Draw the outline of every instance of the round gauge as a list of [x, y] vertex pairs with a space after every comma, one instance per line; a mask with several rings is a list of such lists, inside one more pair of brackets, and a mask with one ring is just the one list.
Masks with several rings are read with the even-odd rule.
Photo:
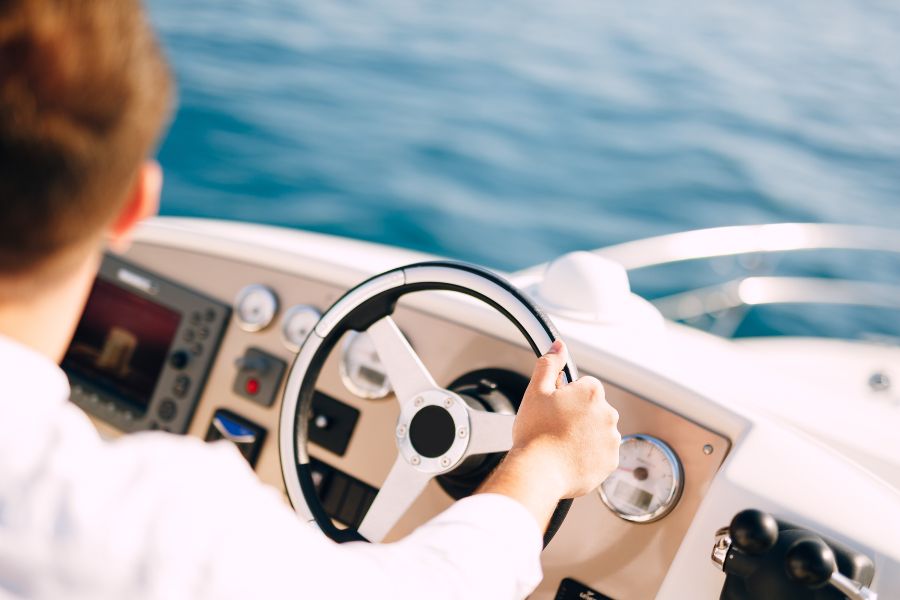
[[373, 342], [367, 333], [350, 332], [344, 342], [340, 367], [340, 375], [346, 387], [356, 395], [364, 398], [377, 399], [387, 396], [391, 391], [392, 387]]
[[321, 316], [320, 312], [314, 307], [306, 305], [297, 305], [292, 307], [285, 313], [282, 323], [282, 338], [284, 343], [287, 348], [294, 352], [298, 352], [308, 336], [313, 330]]
[[238, 294], [234, 308], [237, 321], [241, 328], [249, 332], [259, 331], [267, 327], [274, 319], [279, 307], [278, 299], [274, 291], [264, 285], [254, 284], [244, 287]]
[[667, 444], [656, 438], [648, 435], [638, 434], [623, 437], [620, 448], [619, 466], [598, 489], [602, 501], [621, 518], [632, 522], [645, 523], [660, 519], [669, 513], [680, 499], [684, 480], [681, 464], [676, 454]]

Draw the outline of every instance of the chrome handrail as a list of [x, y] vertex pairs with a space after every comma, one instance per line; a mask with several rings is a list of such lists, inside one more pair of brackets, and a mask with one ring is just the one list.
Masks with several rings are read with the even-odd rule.
[[619, 244], [596, 250], [594, 252], [620, 263], [628, 270], [632, 270], [671, 263], [745, 254], [834, 249], [883, 252], [900, 254], [900, 232], [886, 228], [865, 226], [791, 223], [762, 225], [719, 227], [659, 236]]
[[[596, 249], [591, 252], [619, 263], [629, 271], [649, 267], [687, 261], [746, 254], [835, 249], [883, 252], [900, 254], [900, 231], [889, 228], [853, 225], [801, 223], [773, 224], [718, 227], [663, 235], [631, 241]], [[546, 267], [546, 263], [520, 271], [521, 276], [541, 274]]]
[[744, 306], [756, 306], [776, 304], [818, 304], [859, 306], [900, 310], [900, 286], [870, 282], [802, 277], [752, 276], [716, 285], [692, 290], [654, 299], [653, 303], [667, 319], [687, 320]]

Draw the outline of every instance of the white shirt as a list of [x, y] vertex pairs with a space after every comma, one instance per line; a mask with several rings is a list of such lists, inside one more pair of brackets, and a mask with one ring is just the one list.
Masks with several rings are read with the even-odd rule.
[[224, 599], [273, 598], [510, 599], [526, 597], [540, 581], [541, 532], [532, 516], [517, 502], [504, 496], [485, 494], [463, 499], [398, 543], [378, 545], [359, 543], [338, 545], [296, 517], [274, 489], [262, 484], [235, 449], [222, 441], [210, 445], [196, 439], [152, 432], [129, 435], [112, 442], [102, 440], [85, 414], [67, 400], [70, 391], [64, 373], [45, 357], [0, 335], [0, 598], [147, 599]]

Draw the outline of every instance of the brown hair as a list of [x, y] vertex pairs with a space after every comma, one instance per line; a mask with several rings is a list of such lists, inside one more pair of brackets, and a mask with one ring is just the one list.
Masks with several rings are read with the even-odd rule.
[[138, 0], [0, 0], [0, 274], [18, 274], [37, 267], [63, 249], [96, 236], [124, 204], [141, 164], [153, 148], [168, 117], [173, 87], [170, 71]]

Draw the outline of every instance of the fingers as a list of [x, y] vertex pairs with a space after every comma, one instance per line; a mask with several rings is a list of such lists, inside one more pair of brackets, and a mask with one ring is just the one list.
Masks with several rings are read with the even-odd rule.
[[532, 377], [530, 385], [540, 392], [546, 394], [552, 394], [557, 388], [557, 383], [560, 378], [561, 372], [565, 366], [567, 354], [565, 350], [565, 345], [562, 341], [558, 340], [554, 342], [549, 351], [538, 359]]
[[594, 377], [590, 376], [584, 376], [571, 385], [582, 390], [582, 396], [592, 404], [594, 408], [602, 417], [604, 424], [608, 425], [614, 428], [617, 426], [620, 416], [617, 410], [606, 400], [605, 389], [600, 381]]
[[590, 376], [582, 376], [575, 382], [572, 385], [583, 390], [587, 397], [593, 400], [605, 400], [605, 390], [601, 382], [597, 378]]

